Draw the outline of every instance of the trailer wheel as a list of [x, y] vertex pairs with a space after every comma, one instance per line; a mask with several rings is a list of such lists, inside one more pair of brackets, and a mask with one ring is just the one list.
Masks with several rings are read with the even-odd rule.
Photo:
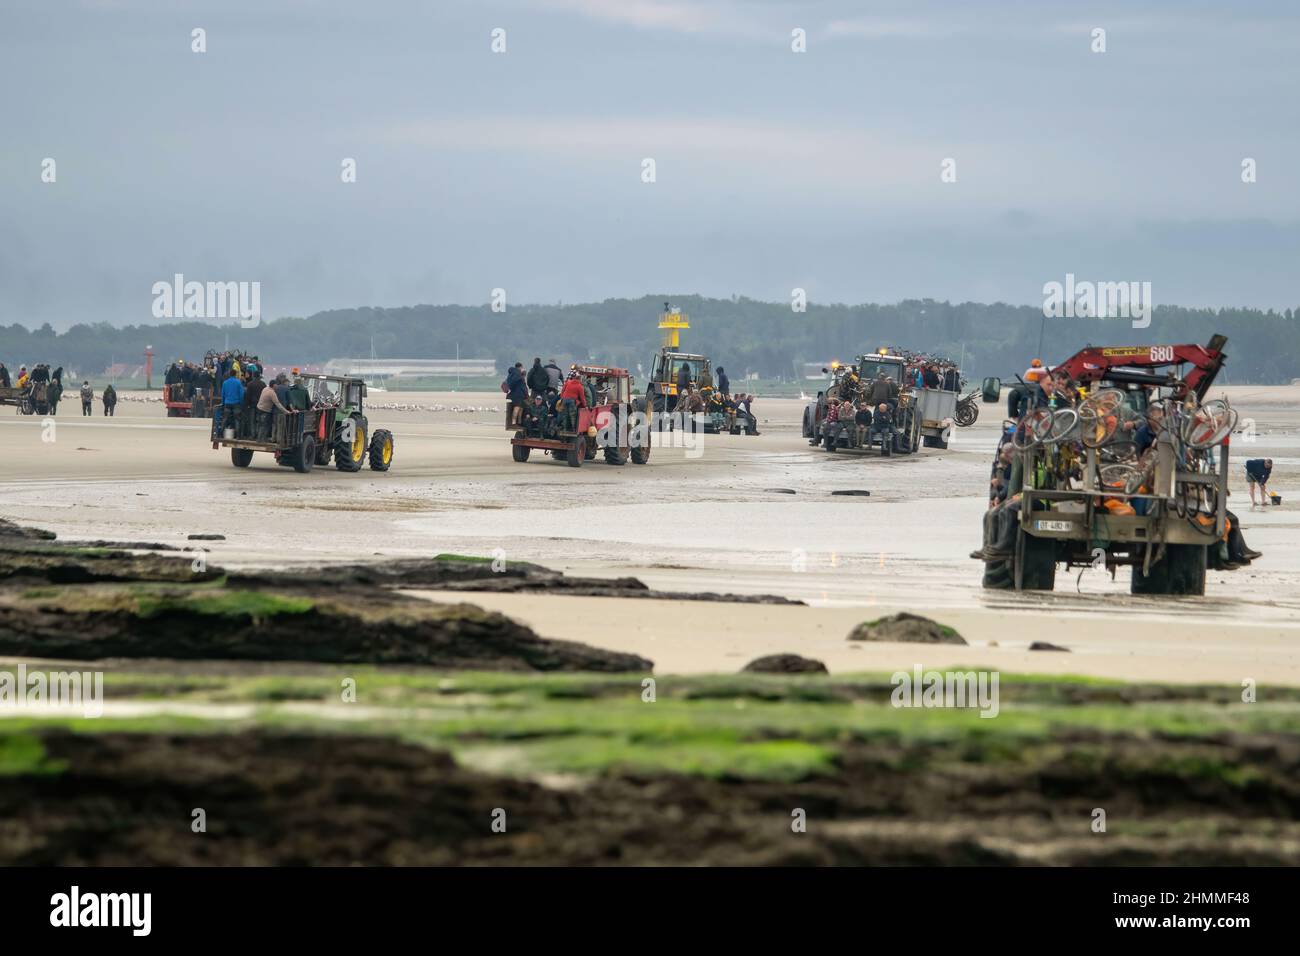
[[308, 473], [314, 468], [316, 453], [316, 442], [313, 435], [306, 435], [300, 445], [291, 452], [290, 458], [293, 468], [300, 473]]
[[940, 436], [932, 436], [926, 435], [922, 438], [924, 447], [944, 449], [948, 448], [948, 443]]
[[643, 465], [647, 463], [650, 457], [651, 447], [648, 443], [645, 447], [633, 447], [630, 452], [630, 456], [633, 463], [639, 465]]
[[565, 459], [570, 467], [577, 468], [581, 466], [586, 456], [586, 437], [580, 433], [574, 439], [571, 448], [565, 452]]
[[[525, 445], [512, 445], [512, 456], [514, 461], [520, 463], [527, 462], [530, 456], [531, 448]], [[525, 436], [521, 430], [515, 434], [515, 439], [521, 439]]]
[[247, 468], [251, 462], [253, 455], [253, 449], [233, 447], [231, 451], [232, 464], [236, 467]]
[[1016, 590], [1036, 590], [1049, 591], [1054, 590], [1054, 582], [1056, 567], [1056, 543], [1054, 539], [1032, 536], [1020, 530], [1018, 534], [1015, 574]]
[[391, 465], [394, 449], [394, 440], [390, 431], [383, 429], [375, 429], [368, 451], [370, 468], [375, 471], [386, 472]]

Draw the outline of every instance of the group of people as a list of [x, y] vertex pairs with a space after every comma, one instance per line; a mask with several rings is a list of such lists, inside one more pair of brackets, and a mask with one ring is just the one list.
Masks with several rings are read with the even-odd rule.
[[503, 387], [509, 401], [510, 424], [523, 427], [526, 423], [543, 435], [563, 431], [573, 432], [577, 426], [579, 409], [597, 407], [611, 401], [612, 384], [606, 376], [583, 376], [574, 368], [565, 375], [553, 358], [544, 365], [537, 356], [527, 372], [520, 361], [508, 370]]
[[220, 405], [213, 409], [213, 439], [230, 429], [233, 438], [271, 441], [276, 413], [286, 415], [295, 411], [303, 411], [311, 407], [311, 393], [295, 367], [292, 376], [282, 372], [269, 382], [264, 381], [262, 366], [256, 361], [242, 362], [237, 358], [225, 364], [213, 365], [218, 374], [224, 373], [220, 381]]
[[849, 444], [858, 446], [882, 440], [882, 453], [891, 454], [901, 385], [881, 370], [874, 379], [863, 381], [856, 368], [850, 365], [839, 367], [833, 383], [824, 395], [824, 411], [820, 432], [814, 431], [810, 440], [812, 446], [824, 443], [833, 448], [847, 432], [853, 439]]
[[752, 404], [756, 396], [748, 393], [731, 393], [729, 378], [723, 367], [718, 367], [716, 381], [707, 367], [701, 368], [698, 375], [694, 374], [689, 362], [682, 362], [677, 371], [676, 380], [676, 402], [672, 410], [691, 415], [701, 414], [717, 418], [725, 430], [730, 431], [735, 427], [738, 418], [743, 417], [750, 434], [757, 435], [757, 420], [752, 411]]
[[[58, 407], [65, 393], [63, 381], [64, 371], [62, 365], [51, 370], [47, 363], [35, 363], [30, 370], [25, 364], [20, 366], [16, 380], [11, 381], [11, 373], [4, 363], [0, 361], [0, 388], [8, 389], [13, 388], [30, 393], [33, 409], [42, 414], [57, 415]], [[83, 416], [93, 415], [94, 390], [88, 380], [83, 380], [78, 392]], [[114, 387], [111, 383], [104, 388], [102, 399], [105, 416], [113, 416], [118, 396]]]
[[850, 445], [862, 446], [881, 441], [882, 454], [892, 454], [893, 441], [896, 434], [895, 417], [897, 400], [891, 401], [886, 398], [873, 406], [869, 400], [861, 399], [856, 403], [850, 400], [828, 402], [826, 416], [823, 422], [822, 437], [829, 447], [833, 447], [845, 433], [851, 436]]
[[928, 359], [921, 356], [913, 356], [904, 369], [904, 376], [913, 387], [956, 392], [960, 390], [962, 383], [960, 371], [956, 364], [946, 359]]
[[192, 401], [196, 394], [207, 396], [212, 394], [217, 380], [217, 371], [209, 356], [201, 366], [183, 359], [178, 359], [166, 368], [164, 378], [170, 400], [176, 402]]

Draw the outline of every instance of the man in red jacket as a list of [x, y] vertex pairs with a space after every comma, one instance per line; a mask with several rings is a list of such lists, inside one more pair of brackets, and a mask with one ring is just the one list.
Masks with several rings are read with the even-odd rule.
[[571, 372], [560, 394], [561, 403], [565, 418], [567, 431], [576, 431], [578, 420], [577, 409], [587, 407], [585, 388], [580, 378], [576, 372]]

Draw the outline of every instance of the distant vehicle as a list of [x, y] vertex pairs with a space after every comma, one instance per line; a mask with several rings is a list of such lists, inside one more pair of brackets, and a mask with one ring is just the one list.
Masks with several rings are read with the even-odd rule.
[[26, 415], [44, 415], [49, 413], [49, 403], [47, 397], [48, 384], [44, 382], [29, 383], [21, 388], [16, 386], [5, 388], [0, 388], [0, 406], [7, 405], [15, 406], [19, 414]]
[[678, 398], [678, 382], [683, 364], [687, 366], [692, 389], [714, 384], [711, 360], [705, 355], [680, 351], [680, 331], [690, 328], [688, 316], [666, 302], [657, 327], [664, 332], [661, 347], [652, 358], [650, 377], [646, 391], [645, 410], [665, 414], [675, 410]]
[[327, 466], [332, 456], [339, 471], [359, 472], [368, 456], [371, 470], [388, 471], [393, 460], [394, 442], [391, 432], [380, 428], [371, 433], [363, 409], [368, 387], [361, 378], [321, 375], [301, 377], [294, 385], [305, 393], [298, 408], [291, 407], [289, 414], [275, 412], [269, 436], [264, 439], [258, 436], [255, 423], [243, 420], [236, 423], [220, 421], [212, 439], [212, 448], [229, 447], [235, 467], [248, 468], [256, 451], [270, 453], [279, 465], [292, 467], [300, 473], [311, 472], [315, 466]]
[[882, 375], [893, 387], [896, 404], [894, 415], [895, 436], [891, 452], [907, 455], [923, 447], [946, 449], [951, 426], [956, 423], [958, 393], [954, 391], [915, 387], [908, 369], [916, 360], [905, 354], [884, 347], [875, 352], [858, 355], [852, 364], [835, 363], [824, 371], [832, 375], [832, 384], [804, 409], [802, 436], [830, 451], [856, 448], [851, 430], [843, 429], [835, 436], [826, 435], [824, 426], [830, 401], [852, 400], [855, 404], [869, 393], [873, 383]]
[[[629, 460], [638, 465], [648, 463], [651, 448], [649, 427], [643, 428], [645, 444], [632, 446], [633, 429], [625, 425], [633, 408], [632, 398], [633, 380], [626, 369], [589, 365], [572, 366], [594, 399], [590, 407], [577, 409], [576, 422], [565, 422], [558, 403], [555, 414], [550, 413], [543, 396], [531, 396], [521, 415], [520, 423], [516, 424], [511, 420], [512, 408], [507, 407], [505, 428], [514, 433], [511, 442], [513, 459], [517, 462], [526, 462], [535, 448], [575, 468], [594, 458], [602, 448], [608, 464], [623, 465]], [[617, 444], [602, 444], [598, 441], [601, 431], [616, 427]]]

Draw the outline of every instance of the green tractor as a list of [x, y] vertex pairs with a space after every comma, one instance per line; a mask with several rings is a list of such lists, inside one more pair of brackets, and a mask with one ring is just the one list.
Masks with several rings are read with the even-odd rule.
[[328, 466], [332, 456], [336, 469], [347, 472], [360, 472], [368, 456], [371, 470], [388, 471], [393, 457], [394, 441], [391, 432], [381, 429], [371, 430], [364, 413], [366, 383], [360, 378], [318, 375], [299, 377], [289, 389], [288, 413], [274, 412], [269, 423], [260, 423], [244, 408], [236, 420], [227, 422], [218, 414], [214, 419], [212, 448], [229, 447], [235, 467], [248, 467], [255, 451], [272, 453], [278, 464], [305, 474], [317, 466]]

